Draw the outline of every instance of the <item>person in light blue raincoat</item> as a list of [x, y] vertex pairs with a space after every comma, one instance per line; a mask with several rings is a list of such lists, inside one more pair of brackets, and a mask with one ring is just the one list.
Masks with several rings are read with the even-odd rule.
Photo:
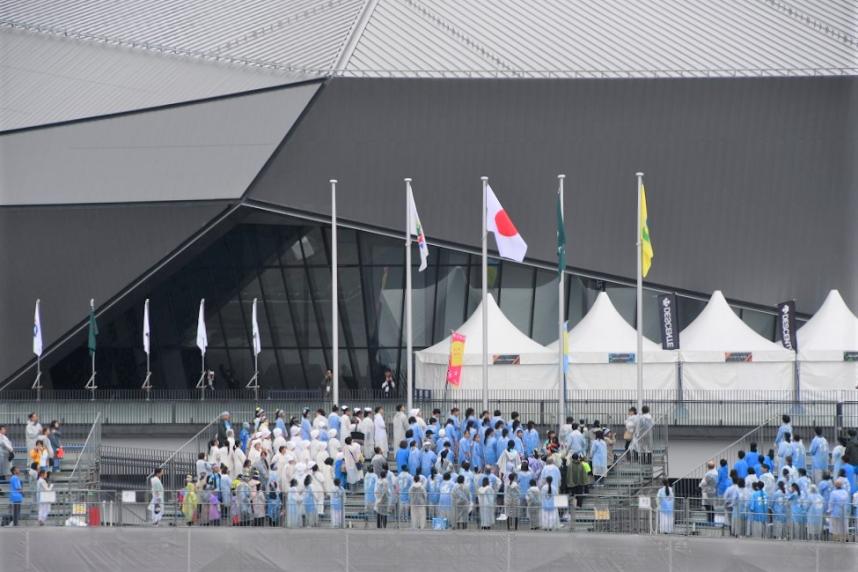
[[774, 443], [778, 447], [783, 440], [786, 433], [791, 435], [793, 431], [790, 422], [791, 420], [789, 415], [782, 415], [782, 423], [779, 428], [776, 435]]
[[792, 483], [790, 487], [788, 501], [789, 499], [791, 528], [791, 538], [795, 540], [802, 540], [806, 538], [806, 517], [807, 505], [806, 498], [802, 495], [800, 487], [797, 483]]
[[407, 466], [408, 464], [408, 470], [411, 475], [415, 475], [422, 466], [422, 455], [421, 444], [415, 441], [411, 445], [409, 452]]
[[306, 407], [302, 410], [301, 431], [301, 438], [306, 441], [310, 441], [311, 439], [312, 424], [309, 417], [310, 415], [310, 408]]
[[830, 495], [834, 488], [834, 484], [830, 474], [826, 471], [822, 473], [822, 479], [817, 483], [818, 491], [823, 497], [827, 506], [828, 500], [829, 502]]
[[808, 488], [806, 517], [807, 521], [807, 531], [808, 539], [813, 540], [820, 540], [822, 537], [824, 518], [826, 507], [824, 498], [819, 494], [816, 486], [811, 484]]
[[400, 514], [399, 516], [400, 520], [408, 520], [409, 516], [410, 494], [410, 489], [413, 483], [414, 476], [407, 470], [407, 467], [402, 467], [400, 472], [396, 478], [397, 480], [397, 486], [399, 493]]
[[834, 483], [835, 489], [831, 493], [826, 513], [830, 516], [831, 532], [835, 541], [845, 541], [847, 536], [850, 510], [850, 498], [844, 487], [844, 483], [842, 479], [838, 478]]
[[345, 524], [344, 513], [345, 491], [338, 478], [333, 480], [334, 490], [329, 493], [330, 497], [331, 517], [331, 528], [344, 528]]
[[[540, 437], [539, 432], [536, 430], [534, 421], [528, 421], [527, 428], [524, 432], [524, 445], [525, 453], [527, 457], [531, 456], [540, 446]], [[555, 489], [557, 485], [555, 481]]]
[[286, 526], [289, 528], [300, 528], [302, 525], [303, 509], [303, 495], [298, 488], [298, 483], [296, 479], [292, 479], [289, 484], [289, 488], [286, 497]]
[[777, 487], [771, 498], [772, 524], [772, 538], [777, 539], [785, 538], [787, 528], [788, 494], [784, 482], [782, 481], [777, 483]]
[[814, 429], [815, 435], [811, 442], [809, 452], [812, 458], [811, 464], [813, 480], [818, 483], [822, 478], [823, 473], [829, 469], [829, 445], [823, 434], [822, 428], [817, 427]]
[[445, 473], [439, 488], [439, 499], [438, 504], [440, 517], [446, 520], [446, 526], [449, 528], [453, 523], [453, 514], [452, 493], [455, 483], [452, 481], [450, 473]]
[[608, 457], [607, 446], [604, 440], [602, 431], [595, 431], [594, 438], [591, 444], [590, 452], [590, 456], [592, 464], [592, 470], [593, 476], [597, 479], [606, 475], [608, 467]]
[[378, 480], [378, 476], [375, 474], [373, 466], [368, 464], [364, 480], [364, 510], [367, 515], [367, 519], [369, 518], [369, 514], [374, 510], [376, 499], [375, 492]]
[[801, 437], [798, 433], [792, 436], [792, 446], [793, 450], [792, 452], [793, 462], [796, 469], [806, 468], [806, 449]]
[[420, 459], [420, 464], [421, 474], [425, 476], [429, 476], [437, 460], [437, 455], [433, 449], [432, 451], [432, 445], [430, 441], [425, 441], [423, 449]]
[[760, 481], [755, 481], [752, 486], [753, 492], [751, 493], [750, 504], [751, 535], [758, 538], [764, 537], [766, 533], [766, 528], [768, 520], [768, 497], [765, 491], [765, 487], [764, 483]]
[[672, 534], [674, 530], [674, 508], [675, 498], [673, 490], [668, 479], [664, 479], [662, 483], [664, 485], [658, 491], [657, 498], [659, 514], [658, 531], [663, 534]]
[[427, 486], [427, 490], [428, 516], [431, 518], [437, 515], [437, 509], [440, 499], [440, 489], [443, 478], [433, 467], [428, 475], [430, 475]]

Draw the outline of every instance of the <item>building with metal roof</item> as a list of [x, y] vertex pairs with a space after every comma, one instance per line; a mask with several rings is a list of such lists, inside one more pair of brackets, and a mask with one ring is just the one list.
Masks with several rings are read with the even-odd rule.
[[42, 299], [45, 379], [52, 387], [80, 388], [87, 373], [84, 322], [89, 299], [95, 297], [102, 330], [97, 358], [103, 389], [136, 387], [145, 363], [140, 345], [142, 302], [151, 299], [154, 380], [163, 387], [187, 388], [200, 372], [193, 334], [199, 298], [206, 297], [211, 363], [224, 387], [242, 388], [252, 362], [248, 312], [253, 297], [262, 300], [262, 386], [282, 389], [315, 388], [330, 360], [329, 178], [339, 178], [343, 382], [353, 388], [372, 387], [387, 366], [401, 372], [404, 361], [402, 247], [403, 177], [413, 177], [417, 204], [432, 248], [430, 270], [415, 277], [416, 350], [434, 344], [462, 322], [477, 304], [480, 176], [487, 175], [530, 246], [525, 264], [492, 260], [491, 287], [505, 313], [527, 335], [545, 344], [556, 337], [554, 198], [558, 173], [566, 173], [569, 252], [568, 308], [574, 322], [605, 289], [628, 321], [634, 320], [634, 172], [646, 172], [656, 258], [645, 298], [644, 331], [656, 337], [655, 298], [659, 292], [677, 292], [681, 326], [694, 319], [712, 290], [723, 289], [744, 321], [770, 339], [775, 333], [774, 303], [793, 298], [804, 315], [814, 310], [831, 287], [840, 289], [848, 303], [858, 304], [855, 216], [858, 212], [858, 85], [856, 81], [856, 2], [847, 0], [593, 1], [308, 0], [111, 1], [0, 0], [0, 253], [5, 269], [0, 284], [0, 388], [27, 388], [34, 372], [29, 335], [35, 298]]

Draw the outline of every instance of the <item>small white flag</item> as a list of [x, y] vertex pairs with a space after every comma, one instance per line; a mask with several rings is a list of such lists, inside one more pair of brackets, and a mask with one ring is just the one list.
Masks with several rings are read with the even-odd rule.
[[43, 343], [40, 319], [40, 300], [36, 300], [35, 309], [33, 333], [33, 353], [37, 356], [41, 357], [43, 350]]
[[204, 299], [201, 299], [198, 320], [196, 343], [202, 354], [205, 354], [207, 346], [207, 337], [204, 313]]
[[255, 355], [261, 354], [261, 341], [257, 317], [257, 300], [255, 297], [253, 301], [252, 314], [252, 324], [253, 346]]
[[150, 353], [150, 336], [149, 313], [149, 299], [147, 298], [144, 305], [143, 332], [143, 343], [144, 351], [148, 356]]
[[410, 181], [407, 184], [407, 193], [408, 207], [410, 215], [410, 227], [407, 231], [416, 237], [420, 255], [420, 265], [418, 271], [426, 270], [429, 253], [424, 231], [417, 211], [411, 188]]

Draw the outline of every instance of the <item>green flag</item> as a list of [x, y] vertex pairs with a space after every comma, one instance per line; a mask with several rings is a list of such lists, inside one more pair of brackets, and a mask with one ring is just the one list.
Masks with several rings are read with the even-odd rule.
[[565, 270], [566, 266], [566, 239], [564, 217], [561, 201], [561, 197], [559, 189], [558, 190], [556, 202], [557, 222], [557, 245], [558, 267], [558, 274], [562, 274]]
[[88, 348], [91, 355], [95, 354], [96, 350], [96, 338], [99, 333], [98, 327], [95, 315], [94, 307], [91, 303], [91, 307], [89, 317], [88, 344]]

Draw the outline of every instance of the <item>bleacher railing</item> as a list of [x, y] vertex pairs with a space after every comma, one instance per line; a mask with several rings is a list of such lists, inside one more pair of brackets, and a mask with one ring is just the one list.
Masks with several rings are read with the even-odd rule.
[[[858, 519], [847, 512], [830, 515], [826, 506], [815, 506], [794, 519], [789, 503], [778, 504], [770, 501], [764, 510], [754, 512], [752, 505], [744, 504], [730, 511], [718, 506], [711, 509], [698, 497], [667, 496], [658, 492], [631, 496], [557, 495], [553, 497], [556, 512], [543, 510], [542, 498], [530, 507], [525, 497], [516, 512], [506, 509], [502, 493], [488, 497], [489, 502], [483, 505], [479, 495], [458, 510], [454, 500], [415, 505], [392, 495], [387, 504], [380, 506], [360, 493], [327, 491], [314, 491], [312, 504], [305, 501], [305, 492], [290, 498], [288, 494], [233, 493], [229, 503], [221, 503], [217, 496], [207, 491], [198, 491], [190, 498], [185, 490], [168, 490], [156, 507], [148, 491], [129, 489], [121, 491], [70, 491], [55, 496], [44, 524], [50, 526], [96, 527], [101, 526], [134, 527], [152, 526], [155, 513], [161, 525], [175, 527], [222, 527], [319, 528], [383, 529], [423, 529], [427, 531], [461, 528], [491, 532], [511, 532], [538, 529], [559, 534], [580, 533], [601, 533], [689, 536], [726, 536], [795, 541], [855, 541]], [[19, 526], [35, 526], [39, 507], [36, 495], [28, 495], [21, 507]], [[9, 500], [0, 497], [0, 516], [10, 514]]]
[[[317, 391], [261, 391], [258, 403], [245, 391], [213, 391], [201, 402], [196, 391], [153, 390], [150, 402], [140, 391], [124, 390], [97, 392], [95, 401], [89, 401], [90, 392], [57, 392], [45, 390], [41, 401], [37, 402], [32, 391], [7, 391], [1, 393], [0, 419], [9, 425], [25, 424], [29, 411], [38, 411], [44, 419], [56, 418], [66, 423], [91, 423], [98, 411], [102, 412], [102, 422], [109, 424], [205, 424], [224, 410], [248, 412], [251, 416], [255, 406], [260, 405], [270, 412], [281, 407], [291, 415], [299, 415], [303, 407], [329, 409], [332, 403]], [[672, 411], [667, 424], [673, 426], [706, 426], [753, 427], [761, 420], [785, 413], [803, 416], [809, 425], [840, 427], [851, 422], [858, 422], [858, 391], [814, 392], [813, 400], [795, 401], [792, 391], [686, 391], [681, 397], [675, 390], [646, 390], [643, 397], [654, 413]], [[568, 415], [589, 419], [624, 419], [629, 407], [637, 404], [634, 392], [603, 390], [568, 390], [566, 410], [560, 412], [556, 392], [548, 391], [491, 390], [489, 394], [489, 409], [501, 409], [505, 415], [517, 410], [524, 421], [531, 420], [542, 426], [555, 426]], [[445, 393], [415, 392], [414, 406], [420, 408], [425, 418], [436, 407], [446, 415], [454, 404], [463, 411], [468, 407], [482, 410], [482, 395], [480, 391], [450, 390]], [[382, 405], [391, 416], [396, 405], [405, 401], [403, 396], [383, 396], [378, 392], [343, 390], [340, 404], [363, 408]]]

